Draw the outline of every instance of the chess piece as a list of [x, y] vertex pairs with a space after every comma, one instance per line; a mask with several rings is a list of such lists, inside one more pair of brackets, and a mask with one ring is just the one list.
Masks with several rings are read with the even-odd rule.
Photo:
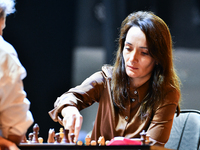
[[145, 145], [146, 137], [146, 133], [144, 129], [140, 134], [141, 138], [140, 139], [142, 143], [142, 145]]
[[39, 127], [37, 123], [33, 126], [33, 137], [31, 143], [39, 143], [38, 138], [39, 131]]
[[64, 134], [63, 138], [61, 142], [62, 143], [70, 143], [68, 138], [69, 130], [64, 130], [66, 129], [63, 130]]
[[97, 145], [95, 140], [92, 140], [91, 142], [91, 146], [96, 146]]
[[70, 143], [75, 143], [74, 138], [75, 138], [75, 134], [73, 133], [71, 133], [70, 136]]
[[91, 144], [91, 139], [89, 135], [88, 134], [85, 138], [85, 145], [87, 146]]
[[104, 136], [100, 136], [98, 140], [99, 147], [100, 146], [104, 146], [105, 144], [105, 140]]
[[60, 134], [60, 140], [61, 138], [61, 141], [64, 136], [63, 128], [60, 128], [59, 132]]
[[61, 141], [60, 133], [56, 133], [55, 136], [55, 142], [53, 143], [60, 143]]
[[83, 144], [83, 142], [81, 141], [77, 141], [77, 145], [82, 146]]
[[38, 138], [39, 143], [43, 143], [43, 138], [41, 137]]
[[55, 131], [52, 127], [52, 129], [50, 128], [49, 130], [47, 143], [54, 143], [55, 141], [54, 136], [55, 138]]
[[106, 140], [105, 145], [106, 145], [111, 141], [108, 140]]
[[28, 143], [30, 143], [32, 142], [33, 134], [33, 133], [29, 133], [28, 138], [29, 136], [28, 140], [29, 138]]
[[146, 141], [145, 142], [146, 144], [150, 144], [151, 143], [150, 139], [150, 135], [147, 134], [146, 137]]

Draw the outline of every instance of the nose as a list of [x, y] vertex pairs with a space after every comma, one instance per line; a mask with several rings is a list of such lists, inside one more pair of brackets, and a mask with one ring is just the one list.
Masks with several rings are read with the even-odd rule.
[[131, 51], [130, 56], [130, 61], [135, 62], [139, 61], [138, 60], [138, 54], [136, 48], [135, 49]]

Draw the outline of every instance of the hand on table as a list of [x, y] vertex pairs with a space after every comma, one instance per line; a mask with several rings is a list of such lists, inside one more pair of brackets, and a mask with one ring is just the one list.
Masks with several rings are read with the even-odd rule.
[[[69, 130], [69, 136], [72, 133], [76, 134], [75, 135], [74, 142], [73, 140], [74, 144], [78, 139], [79, 133], [81, 129], [83, 118], [79, 111], [76, 107], [72, 106], [68, 106], [64, 108], [63, 108], [61, 113], [63, 117], [63, 124], [65, 129]], [[68, 139], [72, 140], [70, 138]], [[69, 141], [71, 142], [73, 141]]]
[[19, 149], [16, 145], [16, 144], [12, 142], [1, 137], [0, 138], [0, 150], [19, 150]]

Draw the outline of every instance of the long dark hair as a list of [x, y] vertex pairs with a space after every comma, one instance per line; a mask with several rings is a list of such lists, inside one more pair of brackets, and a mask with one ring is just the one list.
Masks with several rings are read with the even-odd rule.
[[[125, 69], [125, 65], [123, 57], [123, 51], [125, 39], [128, 31], [131, 27], [136, 26], [142, 30], [146, 37], [148, 49], [151, 57], [153, 57], [157, 63], [154, 68], [151, 78], [151, 85], [148, 97], [143, 102], [141, 110], [141, 114], [144, 115], [148, 111], [153, 110], [155, 104], [161, 104], [163, 95], [166, 85], [171, 85], [177, 89], [180, 94], [179, 79], [174, 68], [173, 64], [172, 45], [172, 41], [170, 32], [168, 27], [163, 20], [151, 12], [143, 11], [137, 11], [139, 12], [132, 13], [125, 18], [121, 25], [120, 34], [118, 42], [119, 43], [113, 73], [113, 77], [111, 83], [111, 87], [112, 95], [114, 102], [115, 106], [120, 109], [124, 109], [125, 102], [129, 96], [129, 78], [126, 73]], [[179, 115], [180, 109], [179, 104], [177, 108]]]

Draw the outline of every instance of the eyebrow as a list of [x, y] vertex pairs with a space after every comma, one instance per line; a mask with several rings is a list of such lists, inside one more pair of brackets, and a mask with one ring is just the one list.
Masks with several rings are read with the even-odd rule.
[[129, 45], [133, 45], [130, 43], [125, 41], [125, 45], [128, 44]]
[[148, 47], [141, 47], [139, 48], [146, 49], [148, 50]]
[[[140, 46], [140, 48], [145, 49], [149, 50], [148, 49], [148, 47]], [[127, 44], [132, 46], [132, 44], [128, 42], [125, 41], [125, 46]]]

